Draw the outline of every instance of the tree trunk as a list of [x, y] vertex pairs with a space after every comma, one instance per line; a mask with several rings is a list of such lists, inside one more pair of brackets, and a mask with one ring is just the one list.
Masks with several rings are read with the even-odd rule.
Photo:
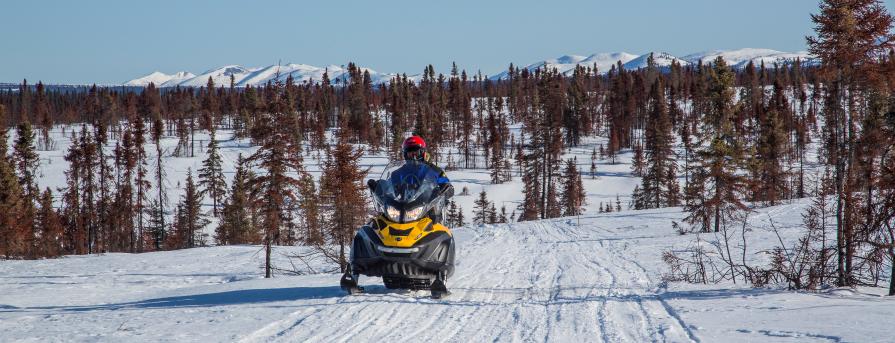
[[155, 233], [155, 248], [159, 251], [161, 244], [161, 236], [160, 232], [164, 232], [165, 228], [164, 209], [164, 198], [163, 194], [164, 190], [162, 168], [162, 150], [160, 146], [160, 140], [156, 140], [157, 152], [157, 162], [158, 190], [159, 214], [158, 212], [160, 226], [156, 229], [159, 231]]
[[890, 279], [889, 290], [888, 295], [891, 296], [895, 295], [895, 249], [894, 249], [890, 246], [889, 250], [890, 260], [892, 261], [891, 266]]
[[841, 167], [837, 163], [836, 170], [836, 186], [837, 190], [836, 211], [837, 254], [837, 286], [845, 286], [845, 261], [844, 236], [845, 232], [843, 222], [842, 214], [843, 206], [842, 202], [841, 173], [839, 169]]
[[340, 240], [340, 254], [339, 258], [340, 270], [343, 274], [346, 270], [346, 266], [347, 267], [346, 263], [345, 254], [345, 244], [344, 240]]
[[270, 278], [271, 276], [271, 241], [269, 235], [268, 236], [265, 241], [265, 278]]
[[720, 206], [717, 204], [715, 204], [714, 225], [714, 232], [719, 232], [720, 230]]

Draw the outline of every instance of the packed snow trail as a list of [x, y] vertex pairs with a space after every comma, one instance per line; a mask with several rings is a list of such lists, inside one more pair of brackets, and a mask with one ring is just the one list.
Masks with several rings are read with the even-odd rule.
[[[753, 289], [741, 284], [697, 285], [660, 282], [662, 252], [674, 246], [685, 246], [694, 235], [678, 236], [668, 223], [683, 216], [678, 208], [600, 214], [571, 218], [455, 229], [458, 250], [456, 274], [446, 283], [453, 294], [442, 300], [431, 299], [427, 291], [397, 291], [384, 289], [379, 278], [360, 277], [366, 293], [349, 297], [339, 287], [339, 274], [322, 261], [309, 261], [318, 274], [261, 279], [263, 254], [258, 246], [223, 246], [138, 254], [108, 254], [33, 261], [0, 261], [0, 342], [98, 341], [103, 342], [365, 342], [369, 341], [510, 342], [891, 342], [889, 319], [895, 316], [895, 299], [881, 296], [883, 288], [836, 289], [818, 293], [791, 292], [780, 289]], [[756, 222], [773, 216], [784, 237], [798, 237], [799, 204], [763, 209]], [[776, 235], [756, 229], [756, 251], [772, 248]], [[298, 247], [277, 247], [275, 265], [290, 267], [282, 254], [304, 251]]]
[[603, 240], [612, 238], [611, 231], [583, 228], [545, 221], [475, 231], [474, 236], [461, 239], [456, 275], [447, 283], [453, 295], [443, 300], [429, 300], [426, 292], [395, 292], [378, 285], [379, 279], [361, 278], [368, 293], [344, 298], [333, 304], [311, 311], [300, 309], [286, 317], [247, 336], [243, 341], [398, 341], [411, 338], [422, 341], [526, 341], [683, 342], [695, 339], [658, 298], [655, 285], [643, 269], [623, 257], [623, 245]]

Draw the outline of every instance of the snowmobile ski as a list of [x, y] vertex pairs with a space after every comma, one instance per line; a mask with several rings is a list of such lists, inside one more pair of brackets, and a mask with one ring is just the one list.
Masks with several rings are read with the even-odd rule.
[[440, 299], [451, 294], [447, 289], [443, 281], [437, 278], [430, 287], [431, 295], [432, 299]]
[[363, 287], [358, 286], [357, 281], [358, 278], [357, 275], [353, 275], [349, 272], [351, 271], [350, 266], [346, 272], [341, 279], [340, 284], [342, 290], [346, 291], [349, 295], [353, 295], [363, 293]]

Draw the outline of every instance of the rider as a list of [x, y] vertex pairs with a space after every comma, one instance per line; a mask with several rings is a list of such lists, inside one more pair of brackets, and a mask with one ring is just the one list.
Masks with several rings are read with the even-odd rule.
[[[453, 196], [453, 188], [444, 171], [432, 162], [426, 148], [426, 142], [419, 136], [415, 135], [406, 139], [402, 145], [402, 154], [405, 161], [416, 161], [424, 163], [435, 171], [438, 175], [436, 181], [440, 189], [446, 190], [446, 199]], [[441, 222], [441, 214], [440, 211], [436, 213], [430, 213], [430, 218], [436, 222]]]
[[437, 181], [439, 185], [450, 184], [450, 182], [443, 170], [431, 162], [431, 157], [427, 151], [425, 141], [419, 136], [414, 135], [405, 140], [402, 145], [402, 153], [405, 161], [418, 161], [426, 164], [437, 172], [438, 172], [439, 177]]

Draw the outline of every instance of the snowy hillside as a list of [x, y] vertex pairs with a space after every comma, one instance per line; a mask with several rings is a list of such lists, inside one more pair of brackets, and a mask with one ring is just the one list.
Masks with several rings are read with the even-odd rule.
[[[659, 210], [619, 212], [571, 218], [504, 225], [458, 228], [455, 233], [458, 241], [457, 272], [447, 283], [454, 294], [442, 300], [429, 299], [428, 293], [385, 290], [378, 278], [360, 278], [368, 293], [349, 297], [338, 288], [338, 274], [312, 263], [319, 273], [299, 276], [279, 275], [271, 279], [260, 279], [263, 254], [258, 246], [213, 247], [141, 254], [109, 254], [34, 261], [5, 261], [0, 266], [0, 341], [185, 342], [368, 342], [422, 341], [475, 342], [487, 341], [522, 342], [891, 342], [889, 319], [895, 316], [895, 299], [880, 297], [881, 289], [833, 290], [820, 293], [800, 293], [771, 289], [752, 289], [730, 283], [708, 286], [660, 282], [662, 250], [686, 244], [693, 236], [678, 236], [668, 224], [683, 217], [679, 207]], [[783, 228], [783, 237], [792, 238], [802, 205], [797, 203], [764, 209], [751, 217], [758, 224], [771, 218]], [[285, 254], [297, 252], [298, 248], [276, 248], [276, 264], [289, 267]], [[761, 228], [750, 234], [762, 237], [765, 249], [776, 240], [771, 232]]]

